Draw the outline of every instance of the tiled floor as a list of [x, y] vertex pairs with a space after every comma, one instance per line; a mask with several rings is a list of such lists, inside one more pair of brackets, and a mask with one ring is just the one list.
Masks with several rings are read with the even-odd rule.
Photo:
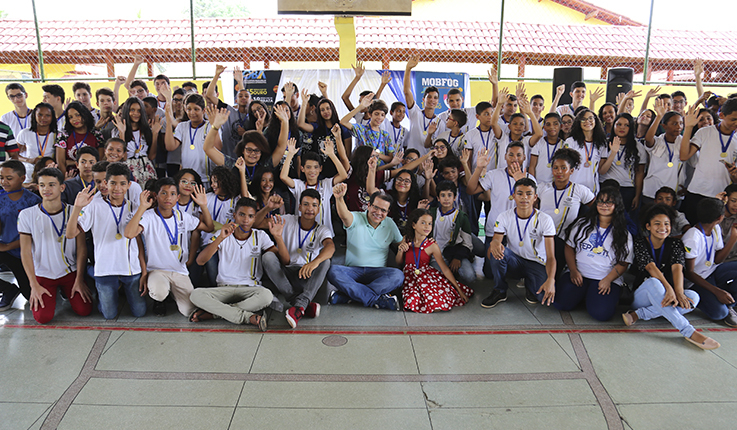
[[[698, 327], [724, 345], [714, 352], [703, 352], [684, 341], [664, 320], [643, 322], [627, 329], [618, 317], [607, 323], [593, 322], [583, 309], [568, 313], [524, 302], [523, 290], [511, 287], [508, 301], [490, 310], [478, 305], [491, 289], [488, 280], [473, 284], [476, 293], [469, 305], [435, 316], [365, 309], [354, 305], [324, 306], [320, 318], [302, 321], [297, 330], [290, 330], [282, 314], [271, 314], [269, 332], [261, 333], [248, 326], [236, 326], [220, 320], [191, 325], [170, 306], [168, 317], [132, 318], [124, 308], [118, 320], [105, 321], [98, 312], [87, 318], [74, 317], [67, 303], [60, 303], [55, 320], [46, 327], [37, 326], [26, 307], [0, 314], [0, 366], [4, 371], [0, 394], [0, 429], [52, 428], [69, 429], [278, 429], [298, 426], [317, 429], [648, 429], [734, 429], [733, 407], [737, 404], [737, 332], [707, 320], [697, 311], [687, 316]], [[331, 346], [330, 335], [346, 339], [343, 346]]]

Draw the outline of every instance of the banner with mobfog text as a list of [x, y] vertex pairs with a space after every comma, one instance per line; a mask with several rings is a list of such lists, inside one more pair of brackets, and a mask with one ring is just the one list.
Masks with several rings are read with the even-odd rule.
[[448, 92], [452, 89], [458, 89], [460, 90], [465, 102], [471, 100], [467, 90], [470, 86], [469, 75], [465, 73], [456, 73], [426, 72], [418, 71], [414, 73], [414, 86], [413, 93], [416, 101], [421, 104], [424, 92], [426, 88], [433, 86], [437, 88], [439, 92], [439, 102], [435, 112], [437, 114], [449, 109], [447, 102]]

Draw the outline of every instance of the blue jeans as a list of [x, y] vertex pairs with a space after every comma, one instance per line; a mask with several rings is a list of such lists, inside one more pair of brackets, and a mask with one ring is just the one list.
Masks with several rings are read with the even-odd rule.
[[563, 274], [557, 285], [555, 300], [554, 305], [559, 311], [568, 311], [572, 310], [585, 299], [586, 301], [586, 308], [590, 316], [595, 319], [601, 321], [606, 321], [610, 320], [616, 311], [621, 292], [621, 286], [615, 283], [611, 283], [609, 294], [600, 294], [598, 290], [598, 285], [600, 281], [583, 277], [582, 287], [576, 286], [571, 280], [569, 272]]
[[141, 297], [139, 290], [139, 283], [141, 274], [126, 276], [99, 276], [95, 277], [95, 283], [98, 293], [99, 309], [105, 319], [112, 319], [116, 317], [118, 313], [118, 292], [119, 286], [122, 286], [133, 317], [143, 317], [146, 313], [146, 302], [145, 297]]
[[[720, 302], [714, 294], [707, 290], [694, 284], [691, 289], [699, 295], [701, 299], [697, 307], [713, 320], [718, 321], [724, 319], [728, 315], [730, 307], [735, 307], [734, 303], [727, 305]], [[737, 262], [721, 263], [710, 276], [706, 278], [706, 281], [730, 293], [733, 297], [737, 297]]]
[[[686, 309], [681, 307], [665, 306], [661, 306], [665, 293], [665, 289], [662, 283], [656, 278], [649, 278], [642, 283], [634, 293], [634, 300], [631, 307], [635, 309], [639, 319], [648, 320], [663, 316], [685, 337], [690, 337], [695, 330], [693, 327], [683, 315], [692, 311], [694, 308]], [[695, 292], [691, 290], [685, 290], [684, 294], [693, 301], [695, 307], [699, 302], [699, 295]]]
[[338, 289], [338, 291], [346, 295], [353, 300], [360, 302], [366, 307], [373, 306], [381, 295], [389, 293], [401, 287], [404, 281], [404, 275], [402, 271], [396, 268], [378, 267], [354, 267], [338, 265], [332, 265], [327, 274], [328, 281]]
[[[476, 280], [476, 273], [473, 265], [470, 260], [466, 259], [461, 259], [461, 265], [457, 273], [453, 275], [457, 278], [456, 279], [466, 284], [470, 284], [472, 282]], [[429, 264], [442, 273], [442, 272], [437, 262], [434, 260]], [[444, 260], [447, 266], [450, 266], [450, 261]]]
[[497, 260], [492, 256], [488, 261], [496, 284], [494, 288], [500, 291], [506, 292], [508, 288], [505, 278], [508, 276], [518, 279], [524, 278], [526, 288], [538, 297], [537, 298], [541, 303], [545, 293], [536, 294], [540, 287], [547, 279], [546, 267], [540, 263], [535, 261], [525, 259], [513, 253], [510, 249], [505, 247], [504, 256], [503, 260]]
[[208, 287], [212, 287], [217, 286], [217, 280], [219, 260], [219, 255], [217, 251], [211, 259], [207, 261], [204, 265], [198, 265], [196, 262], [187, 268], [190, 274], [190, 279], [194, 286], [201, 286], [198, 285], [204, 269], [207, 273], [207, 277]]

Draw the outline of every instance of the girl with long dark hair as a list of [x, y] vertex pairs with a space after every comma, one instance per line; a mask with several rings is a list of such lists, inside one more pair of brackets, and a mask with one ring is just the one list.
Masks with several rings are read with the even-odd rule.
[[638, 207], [642, 193], [647, 157], [645, 151], [635, 138], [635, 122], [631, 115], [626, 112], [617, 116], [613, 123], [613, 132], [608, 141], [608, 147], [602, 151], [602, 160], [598, 170], [601, 182], [610, 179], [616, 180], [620, 185], [620, 189], [626, 210], [634, 210]]
[[565, 141], [563, 146], [571, 148], [577, 151], [581, 155], [582, 165], [579, 169], [575, 171], [571, 178], [573, 182], [579, 183], [589, 188], [595, 193], [599, 190], [599, 186], [598, 167], [601, 159], [601, 152], [607, 147], [606, 134], [598, 117], [594, 112], [586, 108], [582, 108], [575, 118], [571, 131], [570, 137]]
[[143, 184], [150, 179], [157, 179], [157, 173], [151, 159], [155, 159], [157, 151], [157, 139], [161, 126], [160, 119], [155, 114], [153, 118], [148, 118], [143, 103], [136, 97], [131, 97], [123, 104], [120, 115], [115, 118], [115, 128], [112, 132], [112, 137], [118, 137], [125, 141], [127, 157], [125, 162], [129, 167], [136, 182]]

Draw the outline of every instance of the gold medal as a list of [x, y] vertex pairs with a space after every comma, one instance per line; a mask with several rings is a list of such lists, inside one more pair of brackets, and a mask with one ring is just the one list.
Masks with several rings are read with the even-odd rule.
[[512, 199], [513, 201], [513, 197], [511, 194], [509, 197], [510, 202]]
[[414, 273], [417, 275], [421, 274], [420, 273], [420, 270], [419, 269], [415, 269]]
[[673, 167], [674, 164], [672, 162], [668, 162], [667, 165], [668, 169], [669, 168]]
[[721, 155], [721, 158], [727, 158], [727, 153], [725, 152], [723, 152], [719, 155]]
[[59, 236], [58, 241], [60, 243], [63, 241], [64, 237], [64, 235], [60, 235], [62, 236]]
[[439, 218], [439, 222], [440, 220], [441, 222], [445, 220], [445, 218], [446, 217], [442, 216]]
[[590, 167], [591, 165], [591, 164], [588, 160], [584, 165], [584, 167]]
[[427, 130], [424, 130], [423, 132], [423, 136], [427, 136], [428, 133]]
[[558, 208], [557, 207], [554, 211], [555, 214], [559, 214], [560, 212]]
[[616, 162], [616, 166], [617, 164], [618, 166], [622, 164], [623, 163], [619, 160], [617, 160]]
[[297, 254], [301, 254], [302, 252], [302, 248], [298, 248], [296, 251]]
[[178, 251], [180, 249], [179, 245], [171, 245], [170, 248], [170, 250], [174, 251]]
[[550, 168], [551, 168], [552, 164], [551, 166], [551, 163], [547, 163], [547, 167]]
[[706, 261], [705, 264], [708, 268], [709, 267], [712, 265], [711, 261]]
[[599, 246], [592, 249], [593, 253], [598, 254], [602, 253], [603, 251], [603, 247]]
[[118, 240], [122, 239], [123, 236], [119, 233], [118, 232], [115, 236], [115, 239]]
[[191, 144], [190, 147], [191, 150], [195, 150], [195, 145], [193, 144]]
[[519, 244], [520, 247], [523, 247], [524, 245], [524, 241], [520, 241]]

